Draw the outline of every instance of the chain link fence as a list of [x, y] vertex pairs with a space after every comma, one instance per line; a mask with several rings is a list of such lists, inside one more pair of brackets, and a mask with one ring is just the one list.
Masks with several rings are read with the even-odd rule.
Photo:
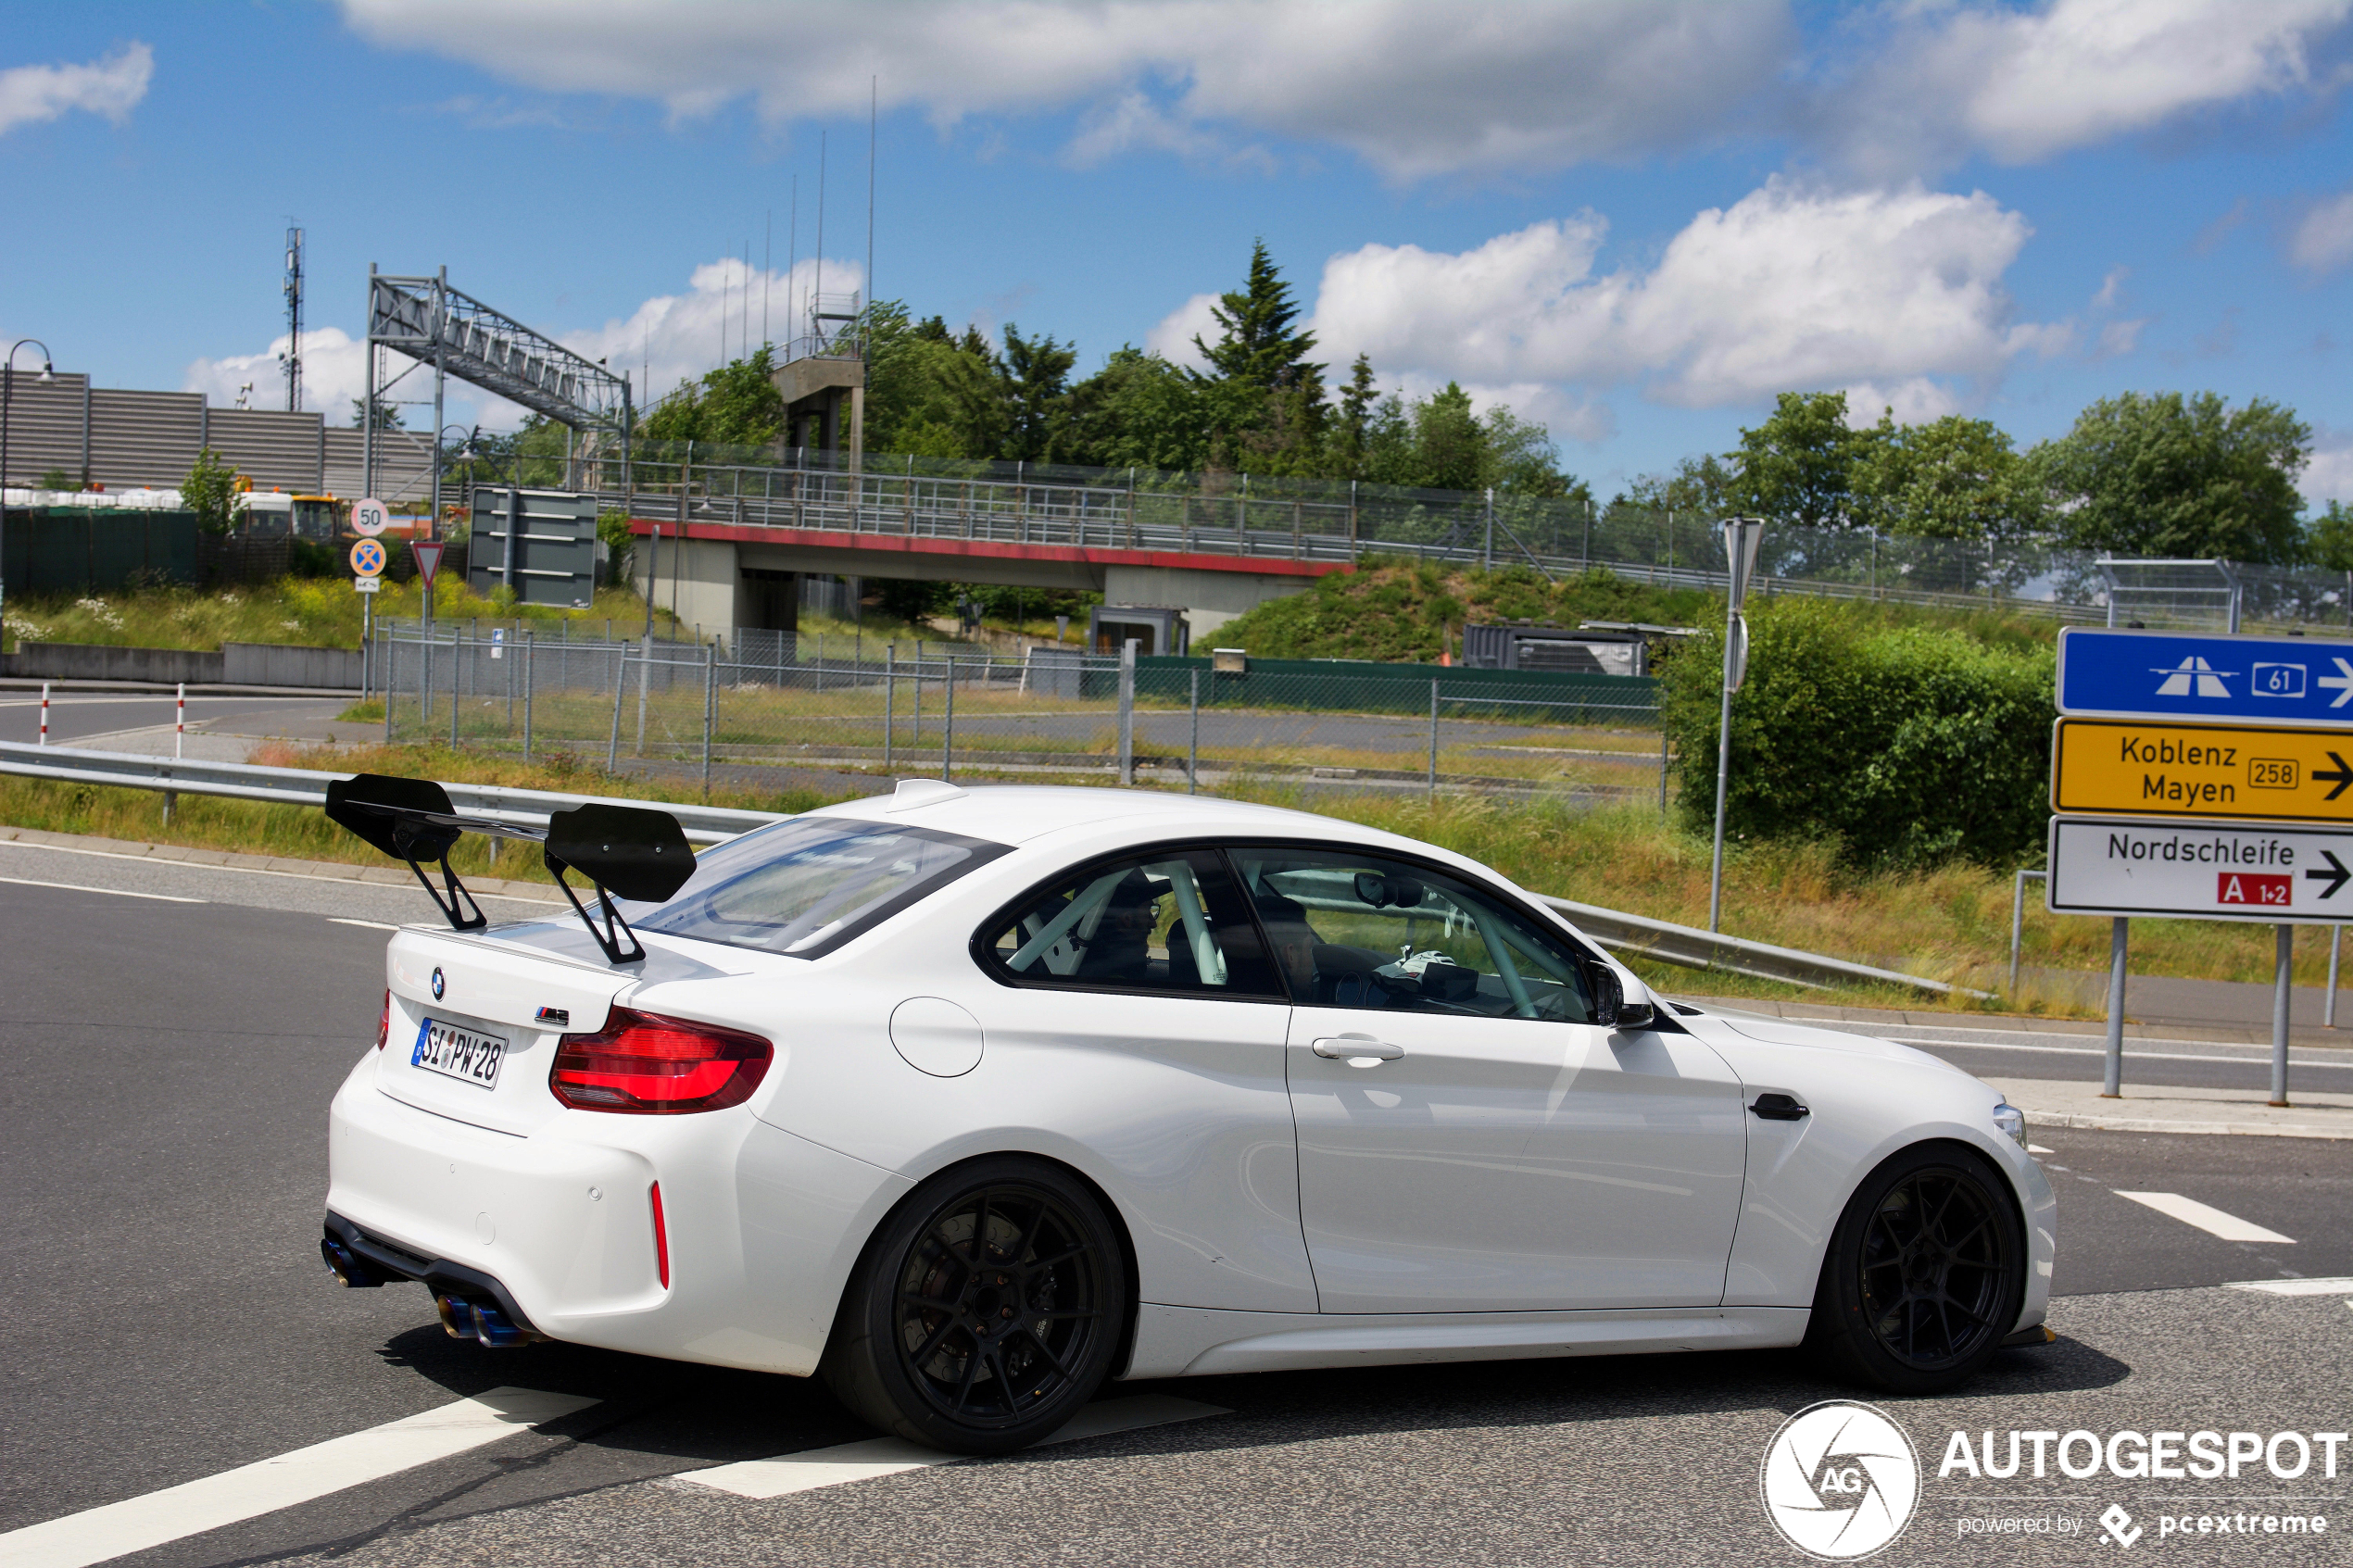
[[560, 750], [618, 769], [639, 762], [702, 772], [754, 766], [826, 767], [921, 776], [1091, 777], [1210, 789], [1234, 778], [1290, 779], [1317, 790], [1469, 790], [1519, 797], [1542, 792], [1665, 805], [1667, 761], [1653, 682], [1642, 679], [1351, 666], [1327, 675], [1215, 670], [1206, 661], [1157, 658], [1132, 665], [1067, 648], [1035, 647], [1016, 659], [936, 644], [869, 646], [821, 658], [791, 634], [745, 633], [730, 643], [540, 636], [535, 623], [409, 625], [380, 633], [371, 654], [371, 684], [385, 698], [384, 738], [542, 756]]

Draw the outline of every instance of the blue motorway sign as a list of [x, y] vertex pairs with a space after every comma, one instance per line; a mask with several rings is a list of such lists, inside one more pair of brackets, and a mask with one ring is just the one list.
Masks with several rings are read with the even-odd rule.
[[2133, 718], [2161, 717], [2353, 729], [2353, 642], [2182, 633], [2070, 627], [2060, 633], [2057, 688], [2057, 708], [2063, 714]]

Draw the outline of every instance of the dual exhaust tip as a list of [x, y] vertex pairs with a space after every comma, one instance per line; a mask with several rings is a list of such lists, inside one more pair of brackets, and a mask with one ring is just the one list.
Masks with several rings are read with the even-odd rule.
[[[493, 1302], [471, 1298], [436, 1288], [434, 1298], [441, 1324], [451, 1338], [474, 1341], [489, 1348], [515, 1348], [543, 1338], [543, 1335], [518, 1325], [504, 1309]], [[388, 1277], [335, 1236], [325, 1236], [321, 1242], [321, 1256], [339, 1286], [346, 1288], [375, 1288], [389, 1283]]]

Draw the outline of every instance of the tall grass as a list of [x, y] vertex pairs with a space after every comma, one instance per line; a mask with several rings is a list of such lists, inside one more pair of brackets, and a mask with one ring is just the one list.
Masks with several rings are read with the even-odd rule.
[[[288, 578], [208, 592], [180, 587], [143, 588], [102, 595], [10, 595], [6, 608], [6, 646], [12, 649], [26, 642], [70, 643], [211, 651], [226, 641], [318, 646], [358, 647], [362, 625], [362, 597], [341, 577], [329, 579]], [[585, 610], [512, 606], [501, 596], [477, 596], [455, 576], [442, 579], [434, 594], [435, 619], [522, 619], [548, 625], [567, 620], [601, 628], [609, 619], [621, 635], [633, 635], [644, 625], [645, 601], [626, 586], [599, 589]], [[386, 582], [374, 598], [377, 616], [415, 617], [422, 613], [422, 585]], [[661, 625], [675, 624], [666, 611], [657, 611]]]

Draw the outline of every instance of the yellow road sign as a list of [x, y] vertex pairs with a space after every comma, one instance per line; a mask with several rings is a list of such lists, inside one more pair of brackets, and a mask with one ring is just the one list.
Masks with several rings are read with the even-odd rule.
[[2337, 823], [2353, 822], [2353, 737], [2343, 732], [2070, 718], [2057, 721], [2051, 799], [2057, 813], [2201, 818]]

